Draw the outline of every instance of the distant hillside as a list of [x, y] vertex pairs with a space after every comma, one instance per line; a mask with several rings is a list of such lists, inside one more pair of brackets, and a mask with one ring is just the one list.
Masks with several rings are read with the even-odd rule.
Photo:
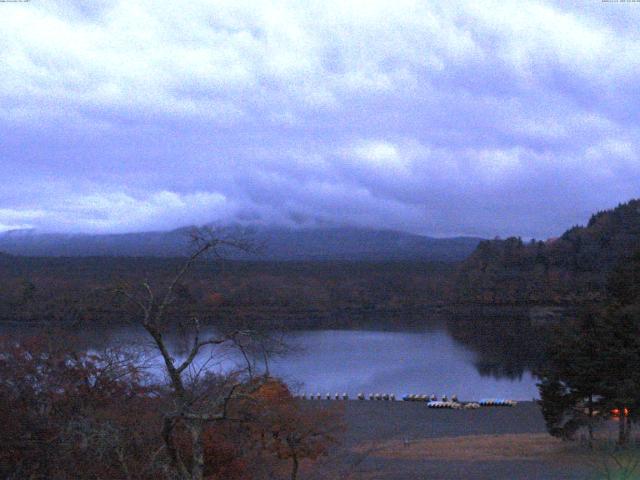
[[457, 301], [498, 305], [529, 304], [570, 304], [586, 301], [597, 301], [601, 298], [609, 274], [616, 264], [631, 256], [640, 246], [640, 200], [632, 200], [611, 210], [599, 212], [593, 215], [585, 227], [576, 226], [568, 230], [558, 239], [524, 243], [519, 237], [481, 242], [471, 256], [460, 266], [455, 283], [455, 296]]
[[[257, 262], [228, 260], [224, 262], [209, 261], [197, 263], [181, 285], [179, 298], [173, 307], [178, 319], [194, 314], [206, 322], [228, 321], [238, 329], [238, 322], [258, 322], [262, 325], [279, 325], [282, 321], [290, 328], [353, 326], [380, 321], [399, 326], [424, 321], [425, 312], [432, 312], [443, 303], [449, 278], [457, 264], [414, 260], [404, 261], [370, 262], [318, 261]], [[122, 285], [139, 285], [146, 281], [156, 289], [162, 289], [183, 263], [183, 259], [151, 257], [35, 257], [0, 255], [0, 328], [3, 322], [92, 322], [112, 325], [123, 321], [121, 298], [113, 295], [113, 288]]]
[[[253, 229], [253, 236], [257, 244], [262, 245], [261, 253], [237, 258], [276, 260], [407, 260], [416, 259], [434, 261], [459, 261], [467, 257], [482, 239], [469, 237], [439, 239], [394, 231], [351, 228], [294, 229], [257, 227]], [[188, 250], [187, 228], [166, 232], [154, 232], [101, 235], [89, 235], [41, 234], [29, 231], [8, 232], [0, 235], [0, 251], [17, 255], [40, 256], [149, 256], [162, 257], [183, 256]]]

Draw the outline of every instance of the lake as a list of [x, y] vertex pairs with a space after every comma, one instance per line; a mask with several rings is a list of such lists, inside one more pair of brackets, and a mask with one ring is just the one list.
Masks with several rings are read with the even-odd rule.
[[[462, 401], [489, 397], [502, 397], [520, 400], [530, 400], [538, 395], [535, 379], [527, 368], [517, 367], [515, 374], [511, 365], [509, 374], [502, 374], [503, 367], [517, 355], [508, 352], [493, 360], [493, 367], [487, 371], [485, 353], [457, 339], [446, 326], [439, 324], [419, 329], [391, 331], [385, 330], [309, 330], [284, 333], [285, 341], [296, 347], [293, 352], [270, 360], [270, 372], [286, 380], [297, 393], [319, 394], [347, 392], [352, 398], [358, 393], [393, 393], [398, 397], [408, 393], [444, 395], [457, 394]], [[148, 337], [142, 330], [130, 326], [80, 332], [91, 349], [103, 345], [148, 344]], [[242, 363], [242, 358], [236, 350], [215, 348], [204, 353], [213, 355], [207, 368], [221, 370], [229, 370]], [[184, 356], [184, 342], [176, 337], [171, 337], [170, 345], [176, 357]], [[506, 342], [495, 338], [494, 345], [484, 345], [484, 351], [495, 352]], [[159, 358], [151, 356], [158, 372]], [[516, 345], [512, 350], [522, 350]], [[147, 352], [155, 352], [151, 347]]]
[[302, 352], [275, 359], [272, 363], [272, 372], [291, 382], [300, 382], [299, 391], [310, 393], [347, 392], [352, 396], [358, 393], [393, 393], [399, 396], [409, 393], [448, 395], [456, 394], [462, 399], [477, 399], [485, 397], [505, 397], [520, 400], [530, 400], [537, 396], [536, 379], [526, 370], [520, 377], [512, 378], [482, 375], [475, 366], [479, 359], [478, 354], [466, 348], [451, 337], [445, 329], [433, 329], [423, 332], [340, 330], [305, 331], [289, 334], [290, 340], [303, 348]]

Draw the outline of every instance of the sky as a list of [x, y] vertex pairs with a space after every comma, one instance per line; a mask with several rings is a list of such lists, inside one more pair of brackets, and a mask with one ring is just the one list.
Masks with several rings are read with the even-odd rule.
[[297, 0], [166, 1], [94, 0], [86, 2], [34, 0], [0, 3], [0, 231], [30, 228], [45, 232], [124, 232], [169, 229], [208, 222], [288, 225], [304, 227], [349, 225], [400, 230], [439, 237], [452, 235], [554, 237], [574, 224], [584, 224], [591, 213], [640, 196], [640, 3], [587, 0], [576, 2], [515, 1]]

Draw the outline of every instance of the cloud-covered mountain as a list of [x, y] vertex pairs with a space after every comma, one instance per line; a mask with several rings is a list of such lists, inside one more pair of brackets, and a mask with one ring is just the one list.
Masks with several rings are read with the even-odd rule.
[[[261, 247], [259, 253], [246, 257], [231, 253], [232, 258], [250, 258], [270, 260], [384, 260], [419, 259], [441, 261], [455, 261], [465, 259], [474, 249], [481, 239], [472, 237], [434, 238], [387, 230], [373, 230], [348, 227], [336, 228], [293, 229], [281, 227], [258, 227], [250, 230], [250, 237]], [[37, 256], [159, 256], [164, 257], [185, 255], [189, 248], [188, 228], [165, 232], [152, 232], [121, 234], [42, 234], [28, 230], [19, 230], [0, 234], [0, 250], [11, 254]]]

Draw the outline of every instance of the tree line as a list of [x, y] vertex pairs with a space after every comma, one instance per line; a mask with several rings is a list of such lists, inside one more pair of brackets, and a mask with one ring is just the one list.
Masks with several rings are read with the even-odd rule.
[[557, 238], [541, 241], [531, 240], [526, 242], [516, 237], [481, 242], [473, 254], [459, 266], [454, 283], [454, 300], [458, 302], [497, 305], [580, 305], [585, 303], [604, 302], [607, 295], [606, 288], [608, 276], [617, 263], [627, 258], [640, 244], [640, 200], [632, 200], [611, 210], [599, 212], [593, 215], [585, 227], [573, 227]]
[[[398, 311], [421, 311], [444, 303], [454, 265], [442, 263], [416, 262], [246, 262], [206, 258], [192, 265], [192, 275], [182, 280], [177, 291], [183, 308], [196, 309], [202, 321], [226, 319], [233, 324], [240, 318], [257, 322], [266, 322], [277, 319], [294, 328], [307, 325], [311, 320], [318, 325], [337, 319], [346, 326], [361, 312], [381, 314]], [[36, 322], [89, 324], [94, 323], [114, 324], [122, 320], [123, 300], [114, 296], [112, 285], [116, 283], [139, 283], [146, 279], [150, 285], [160, 285], [185, 259], [131, 258], [42, 258], [5, 256], [0, 258], [0, 321], [23, 323]]]

